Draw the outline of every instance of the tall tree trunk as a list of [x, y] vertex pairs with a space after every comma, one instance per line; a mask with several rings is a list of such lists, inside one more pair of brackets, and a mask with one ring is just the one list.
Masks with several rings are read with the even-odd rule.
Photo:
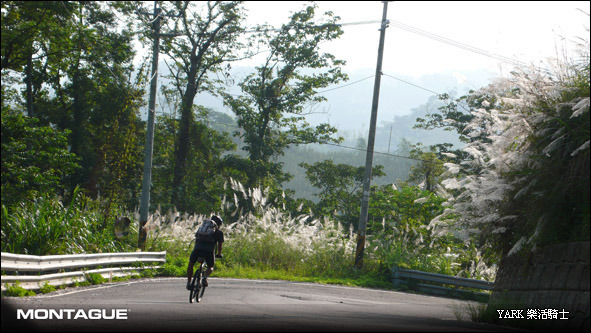
[[175, 151], [175, 161], [173, 179], [171, 201], [180, 211], [185, 211], [187, 207], [184, 205], [182, 185], [186, 172], [187, 159], [189, 155], [190, 148], [190, 132], [193, 122], [192, 108], [194, 99], [197, 93], [196, 77], [197, 69], [193, 61], [191, 67], [188, 79], [189, 83], [183, 97], [183, 101], [181, 107], [181, 115], [179, 127], [179, 133], [177, 143], [177, 147]]

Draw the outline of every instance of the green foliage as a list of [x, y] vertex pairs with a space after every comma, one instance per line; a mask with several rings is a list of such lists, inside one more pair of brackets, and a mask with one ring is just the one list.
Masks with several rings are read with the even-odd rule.
[[409, 181], [419, 183], [424, 183], [424, 187], [427, 191], [434, 192], [437, 184], [439, 183], [439, 178], [445, 170], [443, 166], [443, 161], [439, 159], [435, 151], [436, 147], [430, 147], [430, 151], [426, 152], [423, 151], [420, 144], [411, 151], [410, 156], [412, 158], [420, 160], [420, 162], [411, 167], [411, 171], [409, 177]]
[[48, 284], [50, 283], [46, 281], [41, 287], [39, 291], [44, 294], [49, 293], [56, 291], [56, 290], [55, 286]]
[[[238, 217], [237, 222], [223, 225], [226, 241], [223, 246], [224, 259], [217, 261], [214, 276], [265, 279], [282, 279], [390, 288], [390, 269], [395, 265], [431, 272], [478, 278], [495, 279], [474, 249], [450, 237], [435, 235], [428, 228], [429, 221], [441, 208], [442, 200], [431, 193], [406, 185], [397, 196], [394, 190], [379, 189], [385, 198], [395, 195], [399, 213], [388, 217], [388, 223], [374, 223], [368, 236], [367, 255], [363, 270], [356, 269], [353, 264], [354, 233], [343, 228], [342, 224], [327, 218], [317, 219], [308, 215], [292, 216], [283, 210], [277, 208], [276, 203], [264, 197], [264, 192], [259, 189], [246, 190], [236, 183], [231, 186], [240, 196], [247, 197], [253, 207], [263, 213], [259, 216], [249, 212]], [[159, 275], [186, 276], [186, 269], [191, 248], [171, 247], [172, 243], [159, 242], [160, 250], [174, 250], [167, 253], [167, 262], [160, 271]], [[175, 221], [174, 228], [162, 222], [157, 228], [162, 233], [182, 239], [185, 244], [194, 235], [194, 217], [184, 216]], [[226, 201], [224, 212], [229, 216], [236, 208], [231, 201]], [[377, 206], [373, 214], [383, 214]], [[177, 230], [184, 230], [187, 235], [177, 234]], [[400, 222], [395, 222], [391, 216], [396, 216]], [[169, 238], [164, 234], [161, 239]]]
[[17, 281], [13, 284], [11, 284], [7, 285], [6, 294], [8, 296], [22, 297], [31, 296], [36, 296], [35, 292], [28, 290], [24, 288], [19, 284], [21, 283]]
[[[133, 67], [132, 33], [116, 19], [116, 11], [129, 11], [128, 7], [117, 3], [85, 2], [2, 2], [2, 91], [7, 93], [8, 98], [2, 98], [3, 120], [6, 108], [23, 104], [23, 110], [16, 108], [15, 112], [25, 112], [28, 117], [39, 119], [39, 125], [25, 124], [31, 128], [38, 128], [36, 134], [58, 148], [68, 145], [68, 153], [63, 153], [64, 172], [67, 176], [59, 179], [60, 187], [70, 191], [77, 186], [85, 187], [89, 195], [95, 198], [101, 195], [110, 198], [104, 202], [106, 211], [110, 211], [110, 205], [131, 204], [136, 200], [130, 198], [136, 189], [141, 149], [138, 111], [143, 93], [141, 89], [130, 84]], [[48, 127], [67, 138], [67, 144], [55, 144], [55, 135], [42, 131]], [[70, 153], [75, 154], [81, 168], [71, 169]], [[13, 85], [20, 83], [27, 85], [20, 97]], [[29, 144], [28, 148], [31, 153], [37, 153], [35, 146]], [[136, 77], [143, 78], [141, 73]]]
[[[342, 61], [327, 53], [320, 53], [318, 47], [320, 43], [338, 38], [342, 33], [341, 28], [335, 23], [337, 18], [330, 13], [325, 14], [326, 24], [315, 23], [315, 6], [308, 6], [304, 10], [294, 13], [288, 23], [283, 25], [276, 34], [264, 28], [260, 42], [270, 51], [264, 63], [256, 68], [256, 72], [249, 75], [239, 84], [244, 95], [239, 97], [224, 93], [224, 101], [236, 115], [238, 126], [244, 131], [237, 133], [245, 142], [244, 148], [250, 157], [242, 162], [248, 164], [246, 171], [248, 187], [267, 186], [274, 180], [278, 183], [288, 180], [290, 176], [282, 172], [281, 165], [272, 160], [277, 157], [291, 144], [302, 144], [320, 142], [339, 142], [333, 136], [336, 132], [335, 128], [327, 124], [322, 124], [313, 128], [305, 121], [304, 112], [306, 103], [323, 101], [324, 97], [317, 94], [318, 90], [347, 79], [347, 75], [341, 72]], [[311, 69], [314, 74], [303, 74]]]
[[92, 285], [98, 285], [107, 282], [107, 279], [102, 276], [101, 274], [95, 273], [88, 273], [90, 274], [86, 274], [86, 278], [91, 284]]
[[38, 126], [37, 118], [28, 118], [17, 112], [10, 112], [8, 108], [2, 107], [2, 127], [1, 131], [2, 141], [2, 205], [11, 206], [28, 199], [44, 194], [57, 194], [64, 190], [64, 179], [79, 167], [77, 157], [67, 151], [67, 136], [69, 132], [56, 130], [48, 126]]
[[470, 94], [458, 98], [454, 100], [447, 94], [439, 95], [439, 99], [447, 103], [443, 106], [438, 108], [440, 112], [429, 113], [425, 119], [421, 118], [417, 118], [414, 128], [425, 129], [430, 129], [443, 128], [444, 130], [457, 132], [461, 141], [468, 142], [485, 139], [486, 137], [483, 132], [478, 136], [466, 137], [466, 129], [470, 122], [474, 119], [474, 115], [470, 112], [475, 109], [480, 108], [490, 109], [493, 104], [497, 103], [498, 97], [491, 93], [483, 92], [473, 95], [474, 91], [470, 91]]
[[426, 227], [434, 217], [440, 214], [443, 209], [442, 204], [445, 200], [426, 190], [422, 190], [415, 186], [402, 185], [399, 190], [393, 186], [383, 186], [376, 189], [373, 193], [369, 211], [370, 218], [368, 223], [370, 227], [368, 228], [370, 231], [373, 225], [377, 230], [381, 224], [385, 228], [385, 221], [389, 221], [389, 226], [394, 229], [407, 231], [411, 229], [416, 230], [417, 236], [421, 235], [425, 236], [427, 233]]
[[[133, 236], [129, 236], [122, 241], [116, 239], [113, 232], [114, 218], [104, 220], [104, 212], [99, 202], [91, 201], [79, 189], [74, 191], [72, 199], [67, 205], [57, 198], [45, 193], [40, 194], [36, 199], [29, 202], [25, 202], [11, 209], [5, 206], [2, 207], [2, 251], [12, 253], [38, 255], [84, 253], [82, 252], [131, 251], [135, 249], [131, 241]], [[117, 215], [116, 212], [109, 215]]]
[[[372, 255], [380, 262], [390, 267], [395, 266], [441, 274], [470, 276], [481, 273], [488, 268], [477, 253], [471, 250], [470, 246], [449, 234], [436, 234], [430, 224], [433, 219], [443, 211], [443, 204], [445, 200], [426, 190], [421, 190], [415, 186], [404, 185], [399, 189], [389, 186], [385, 186], [378, 189], [373, 193], [369, 211], [368, 232], [371, 236], [368, 241], [368, 249], [373, 249]], [[481, 266], [476, 266], [479, 261]]]
[[591, 123], [589, 108], [590, 85], [589, 80], [589, 59], [587, 55], [586, 62], [571, 68], [572, 73], [570, 79], [560, 82], [560, 94], [556, 99], [540, 98], [536, 101], [532, 111], [545, 119], [535, 126], [533, 134], [529, 136], [531, 147], [528, 152], [531, 156], [532, 163], [519, 170], [505, 175], [508, 179], [527, 179], [522, 188], [513, 191], [515, 200], [503, 208], [507, 214], [517, 214], [520, 222], [512, 231], [517, 235], [531, 235], [534, 229], [538, 237], [537, 242], [539, 246], [578, 241], [588, 241], [590, 236], [590, 172], [590, 153], [589, 144]]
[[[164, 6], [169, 5], [174, 7], [174, 11], [181, 17], [170, 30], [180, 31], [186, 38], [179, 38], [163, 40], [162, 50], [175, 60], [173, 65], [169, 66], [176, 90], [180, 94], [177, 105], [180, 116], [176, 134], [171, 194], [171, 204], [181, 211], [194, 211], [194, 205], [199, 204], [201, 200], [187, 201], [187, 196], [195, 192], [195, 188], [186, 188], [187, 183], [198, 186], [200, 182], [209, 180], [215, 169], [211, 164], [213, 155], [211, 150], [215, 149], [211, 142], [211, 132], [204, 124], [195, 122], [195, 114], [194, 103], [195, 96], [202, 91], [212, 91], [216, 85], [222, 85], [218, 80], [213, 79], [216, 75], [225, 71], [223, 64], [230, 59], [236, 57], [236, 52], [240, 49], [238, 39], [242, 30], [241, 24], [243, 19], [242, 7], [240, 2], [221, 1], [204, 4], [191, 1], [163, 2]], [[198, 174], [189, 170], [201, 166]], [[195, 176], [199, 179], [190, 179]], [[198, 210], [204, 209], [198, 206]]]
[[[493, 278], [495, 269], [487, 268], [495, 262], [493, 257], [483, 258], [473, 247], [450, 234], [437, 232], [431, 224], [432, 220], [444, 211], [443, 204], [446, 200], [429, 191], [402, 183], [399, 189], [395, 185], [372, 186], [368, 216], [367, 235], [367, 252], [377, 266], [376, 270], [380, 271], [386, 267], [398, 266], [436, 273]], [[354, 227], [359, 215], [360, 192], [363, 168], [356, 168], [342, 164], [335, 166], [331, 160], [312, 165], [302, 164], [306, 169], [309, 180], [320, 189], [319, 215], [333, 215], [346, 226]], [[432, 158], [417, 166], [427, 165], [424, 170], [442, 168], [442, 163], [433, 153], [429, 153]], [[380, 175], [381, 167], [374, 174]], [[348, 209], [348, 217], [342, 213]], [[432, 166], [428, 165], [428, 161], [433, 161]]]
[[[236, 148], [227, 133], [216, 131], [206, 126], [207, 121], [211, 110], [201, 107], [197, 107], [200, 111], [199, 119], [192, 126], [190, 140], [191, 146], [200, 148], [191, 151], [185, 163], [187, 167], [183, 183], [176, 188], [172, 188], [175, 160], [174, 148], [175, 136], [180, 121], [169, 117], [159, 117], [155, 127], [153, 165], [151, 205], [165, 211], [176, 209], [189, 213], [209, 213], [219, 207], [223, 192], [224, 174], [233, 168], [227, 165], [222, 158], [223, 153]], [[173, 191], [177, 192], [176, 204], [173, 204]]]
[[[50, 46], [57, 47], [51, 43], [62, 36], [62, 29], [67, 24], [75, 5], [71, 2], [58, 3], [54, 2], [34, 2], [12, 1], [2, 1], [2, 70], [9, 68], [14, 70], [21, 71], [29, 64], [33, 53], [41, 51], [46, 52]], [[62, 55], [62, 53], [54, 55], [58, 57]], [[37, 64], [40, 64], [40, 60], [36, 60]]]
[[179, 253], [169, 254], [167, 251], [167, 259], [165, 264], [161, 266], [158, 272], [158, 275], [167, 276], [171, 276], [186, 277], [187, 273], [187, 267], [188, 265], [190, 252], [188, 253]]
[[[589, 240], [590, 228], [589, 135], [590, 131], [589, 106], [589, 52], [587, 43], [581, 57], [573, 62], [552, 64], [555, 72], [524, 68], [514, 71], [511, 76], [449, 104], [429, 127], [447, 124], [466, 135], [464, 152], [450, 166], [448, 178], [443, 182], [453, 196], [450, 200], [450, 207], [438, 220], [456, 223], [455, 230], [471, 236], [484, 253], [493, 257], [553, 244]], [[454, 113], [462, 102], [467, 107], [466, 114]], [[452, 122], [443, 122], [449, 117]]]
[[[365, 167], [355, 167], [345, 164], [334, 164], [332, 160], [326, 160], [312, 165], [305, 163], [300, 163], [300, 166], [306, 169], [306, 177], [314, 187], [317, 187], [320, 191], [317, 196], [320, 198], [315, 210], [316, 214], [332, 216], [342, 222], [347, 227], [355, 224], [359, 217], [362, 187]], [[378, 165], [372, 168], [372, 176], [376, 178], [386, 175], [383, 172], [383, 166]]]

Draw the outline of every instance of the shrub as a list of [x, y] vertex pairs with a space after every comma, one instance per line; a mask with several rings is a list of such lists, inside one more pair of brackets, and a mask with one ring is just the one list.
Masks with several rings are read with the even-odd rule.
[[19, 281], [14, 282], [16, 283], [7, 286], [6, 293], [7, 296], [25, 297], [26, 296], [33, 296], [37, 295], [32, 291], [26, 289], [21, 286]]

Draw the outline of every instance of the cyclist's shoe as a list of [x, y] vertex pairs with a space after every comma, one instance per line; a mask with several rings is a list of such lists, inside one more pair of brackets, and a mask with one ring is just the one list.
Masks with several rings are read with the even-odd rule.
[[203, 287], [207, 287], [208, 285], [208, 283], [207, 278], [203, 278], [202, 281], [202, 285]]
[[191, 283], [189, 282], [187, 282], [186, 288], [187, 290], [191, 290]]

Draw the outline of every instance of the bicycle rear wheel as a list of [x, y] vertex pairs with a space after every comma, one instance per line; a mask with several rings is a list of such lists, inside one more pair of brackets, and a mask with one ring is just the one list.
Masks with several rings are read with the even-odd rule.
[[190, 303], [193, 303], [193, 301], [199, 302], [201, 298], [197, 296], [202, 288], [201, 283], [202, 267], [200, 267], [195, 273], [192, 280], [191, 284], [189, 300]]

